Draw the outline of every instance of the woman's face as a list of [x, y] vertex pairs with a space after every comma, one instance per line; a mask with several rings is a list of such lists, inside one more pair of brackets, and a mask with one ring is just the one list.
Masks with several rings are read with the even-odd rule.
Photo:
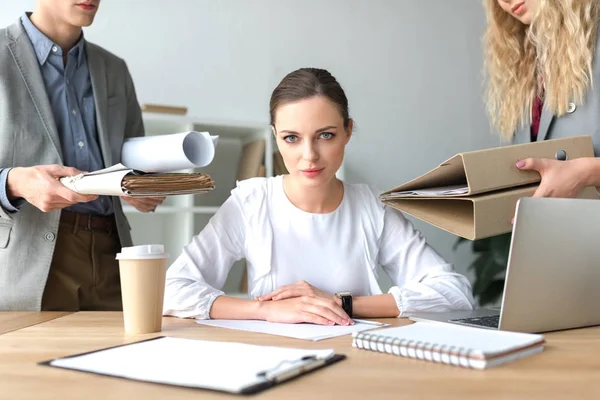
[[316, 188], [325, 185], [331, 181], [340, 167], [344, 157], [344, 149], [350, 138], [352, 127], [352, 123], [345, 129], [343, 118], [339, 111], [333, 103], [324, 96], [315, 96], [310, 98], [284, 104], [278, 107], [275, 114], [274, 132], [281, 155], [291, 177], [303, 186]]
[[534, 8], [536, 7], [539, 0], [497, 0], [500, 7], [505, 11], [524, 24], [528, 25], [531, 24]]

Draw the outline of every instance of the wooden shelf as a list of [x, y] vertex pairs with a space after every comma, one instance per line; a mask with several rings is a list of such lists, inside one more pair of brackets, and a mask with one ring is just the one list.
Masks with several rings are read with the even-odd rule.
[[200, 119], [188, 116], [176, 115], [166, 115], [150, 113], [144, 113], [144, 120], [148, 134], [176, 133], [171, 131], [179, 127], [199, 131], [208, 131], [212, 135], [217, 135], [223, 138], [244, 139], [250, 140], [254, 138], [261, 137], [270, 134], [270, 130], [269, 126], [261, 125], [255, 122], [227, 121], [212, 119]]

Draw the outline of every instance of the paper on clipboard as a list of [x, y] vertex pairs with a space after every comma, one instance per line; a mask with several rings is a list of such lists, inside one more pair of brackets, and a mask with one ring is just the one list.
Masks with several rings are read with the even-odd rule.
[[55, 359], [40, 363], [41, 365], [134, 380], [200, 389], [207, 389], [240, 394], [248, 394], [260, 392], [284, 381], [343, 360], [345, 356], [336, 354], [334, 349], [304, 349], [254, 345], [231, 342], [209, 341], [168, 337], [159, 337], [138, 342]]

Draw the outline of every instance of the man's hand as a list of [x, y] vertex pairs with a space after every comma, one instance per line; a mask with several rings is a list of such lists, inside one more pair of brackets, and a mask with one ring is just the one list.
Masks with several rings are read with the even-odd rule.
[[541, 176], [541, 182], [533, 197], [547, 197], [570, 198], [576, 198], [585, 185], [585, 175], [586, 177], [585, 165], [581, 162], [585, 159], [576, 159], [568, 161], [562, 161], [550, 159], [534, 158], [530, 158], [519, 162], [515, 165], [521, 170], [536, 170]]
[[155, 210], [157, 206], [162, 204], [166, 197], [149, 197], [141, 198], [122, 196], [121, 198], [141, 212], [151, 212]]
[[20, 167], [12, 168], [8, 174], [7, 181], [7, 193], [9, 200], [13, 200], [17, 198], [22, 198], [42, 211], [47, 212], [58, 210], [78, 203], [82, 203], [92, 201], [99, 197], [96, 195], [85, 195], [79, 194], [69, 189], [59, 182], [58, 178], [78, 175], [82, 172], [74, 168], [57, 165], [40, 165], [42, 166], [24, 167]]

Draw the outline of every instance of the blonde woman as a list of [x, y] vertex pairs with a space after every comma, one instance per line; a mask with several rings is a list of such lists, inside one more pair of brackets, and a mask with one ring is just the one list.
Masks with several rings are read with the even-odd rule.
[[[588, 134], [592, 135], [596, 156], [600, 155], [600, 92], [596, 86], [600, 78], [600, 64], [593, 58], [599, 42], [598, 26], [600, 15], [600, 0], [484, 0], [488, 24], [484, 39], [486, 75], [488, 79], [487, 106], [491, 122], [505, 140], [515, 143], [521, 143]], [[537, 170], [543, 178], [535, 196], [565, 197], [575, 197], [584, 186], [596, 185], [600, 178], [600, 159], [581, 159], [564, 162], [551, 160], [528, 159], [517, 162], [517, 167], [523, 170]]]

